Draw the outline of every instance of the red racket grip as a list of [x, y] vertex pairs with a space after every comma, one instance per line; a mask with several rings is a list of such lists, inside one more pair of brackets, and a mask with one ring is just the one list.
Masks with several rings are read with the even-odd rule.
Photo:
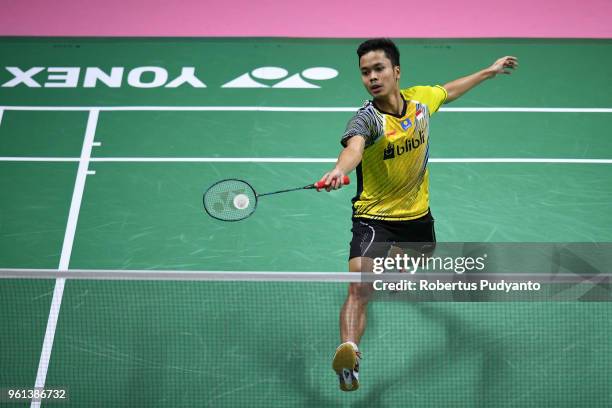
[[[314, 182], [314, 186], [316, 189], [320, 189], [325, 188], [325, 184], [324, 179], [322, 179], [315, 183]], [[348, 176], [345, 175], [342, 180], [343, 185], [348, 185], [350, 184], [350, 180]]]

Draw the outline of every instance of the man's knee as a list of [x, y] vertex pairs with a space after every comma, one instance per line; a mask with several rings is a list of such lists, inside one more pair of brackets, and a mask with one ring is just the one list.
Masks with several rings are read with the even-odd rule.
[[[348, 296], [350, 301], [355, 301], [361, 303], [367, 303], [373, 291], [372, 283], [366, 283], [354, 282], [349, 284]], [[373, 259], [365, 257], [356, 257], [349, 260], [349, 271], [353, 273], [371, 271]]]
[[349, 298], [354, 301], [361, 303], [367, 303], [369, 300], [373, 291], [372, 283], [351, 283], [349, 286]]
[[373, 259], [366, 257], [357, 257], [349, 259], [349, 272], [372, 272], [373, 268]]

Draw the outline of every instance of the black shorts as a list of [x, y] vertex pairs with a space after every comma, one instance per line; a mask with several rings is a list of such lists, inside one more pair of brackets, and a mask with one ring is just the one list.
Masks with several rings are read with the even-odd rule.
[[407, 247], [406, 245], [400, 245], [400, 243], [424, 243], [421, 245], [409, 245], [410, 249], [427, 254], [433, 252], [436, 243], [434, 224], [434, 219], [429, 211], [422, 217], [417, 219], [404, 221], [393, 221], [375, 220], [363, 218], [353, 218], [353, 225], [352, 230], [353, 236], [350, 245], [350, 252], [349, 259], [356, 257], [367, 257], [372, 258], [385, 257], [392, 246]]

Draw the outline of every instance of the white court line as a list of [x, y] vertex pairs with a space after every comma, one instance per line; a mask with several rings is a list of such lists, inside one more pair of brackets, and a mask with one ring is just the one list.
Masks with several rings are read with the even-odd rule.
[[[92, 158], [91, 161], [98, 162], [172, 162], [214, 163], [216, 162], [225, 163], [297, 163], [335, 163], [338, 158], [274, 158], [270, 157], [266, 158], [205, 158], [157, 158], [153, 157], [147, 158], [117, 158]], [[612, 159], [588, 159], [556, 158], [430, 158], [429, 163], [552, 163], [575, 164], [612, 164]]]
[[297, 158], [275, 157], [187, 157], [135, 157], [131, 158], [123, 157], [103, 157], [98, 158], [92, 158], [93, 162], [147, 162], [162, 163], [166, 162], [173, 163], [326, 163], [335, 162], [337, 158]]
[[561, 158], [434, 158], [429, 160], [429, 162], [438, 163], [548, 163], [571, 164], [612, 164], [612, 159], [583, 159]]
[[0, 157], [0, 162], [79, 162], [80, 160], [79, 158], [61, 157]]
[[0, 108], [0, 126], [1, 126], [3, 115], [4, 109]]
[[[90, 162], [141, 163], [335, 163], [337, 158], [289, 158], [267, 157], [227, 157], [223, 158], [213, 157], [99, 157], [89, 159]], [[496, 163], [500, 164], [507, 163], [527, 163], [543, 164], [547, 163], [570, 164], [612, 164], [612, 159], [587, 159], [565, 158], [430, 158], [429, 163]], [[0, 157], [0, 162], [79, 162], [80, 158], [37, 157]]]
[[[76, 179], [62, 249], [58, 271], [64, 271], [68, 270], [74, 239], [77, 224], [80, 210], [94, 137], [98, 119], [99, 112], [95, 109], [90, 111], [89, 115]], [[65, 278], [58, 278], [56, 281], [47, 325], [35, 384], [35, 388], [44, 388], [52, 349], [57, 322], [60, 310], [65, 282]], [[31, 405], [32, 408], [40, 407], [40, 400], [37, 401], [33, 399]]]
[[612, 113], [612, 108], [556, 108], [544, 107], [540, 108], [520, 107], [501, 107], [479, 108], [466, 107], [464, 108], [451, 108], [441, 107], [440, 112], [512, 112], [535, 113]]
[[[275, 107], [269, 106], [116, 106], [112, 107], [96, 106], [0, 106], [0, 109], [18, 111], [85, 111], [96, 110], [101, 112], [106, 111], [229, 111], [284, 112], [354, 112], [361, 107], [287, 107], [279, 106]], [[544, 107], [459, 107], [455, 108], [449, 107], [441, 107], [440, 112], [514, 112], [537, 113], [612, 113], [612, 108], [566, 108]]]

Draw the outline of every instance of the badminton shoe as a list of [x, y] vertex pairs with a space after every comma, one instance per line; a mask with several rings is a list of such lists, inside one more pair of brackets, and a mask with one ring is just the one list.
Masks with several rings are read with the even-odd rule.
[[359, 373], [359, 362], [361, 358], [361, 354], [353, 343], [346, 342], [337, 347], [333, 360], [332, 367], [339, 379], [340, 387], [341, 391], [356, 391], [359, 387], [359, 381], [358, 377]]

